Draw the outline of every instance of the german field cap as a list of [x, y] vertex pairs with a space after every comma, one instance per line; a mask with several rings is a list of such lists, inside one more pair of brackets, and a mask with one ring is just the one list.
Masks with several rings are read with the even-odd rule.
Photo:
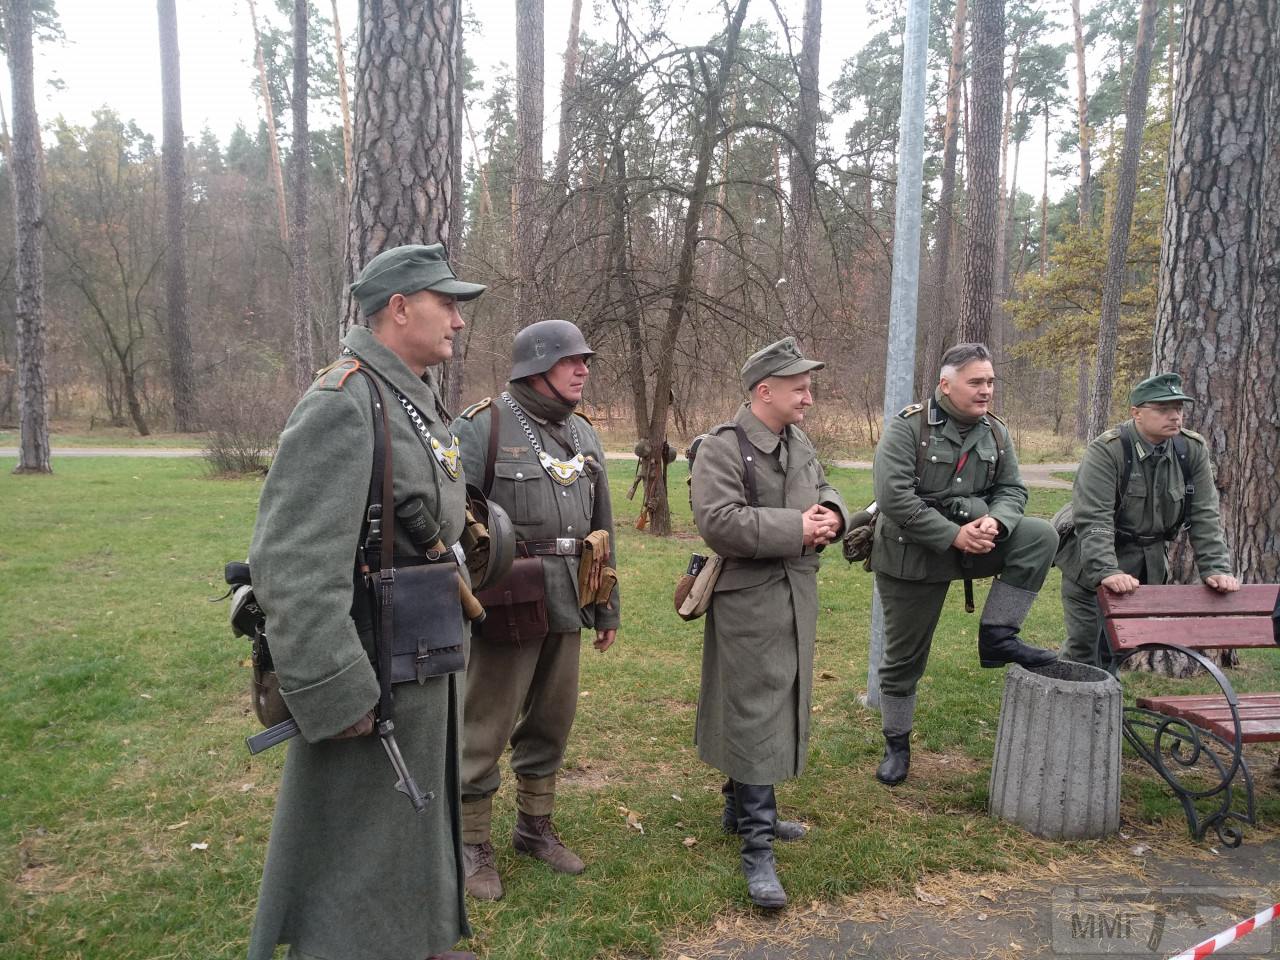
[[351, 291], [358, 301], [363, 314], [368, 318], [384, 307], [392, 296], [397, 293], [406, 296], [428, 289], [464, 301], [474, 299], [485, 291], [486, 286], [458, 280], [447, 260], [447, 251], [442, 243], [429, 245], [413, 244], [398, 246], [383, 252], [374, 258], [364, 267], [351, 287]]
[[1194, 399], [1183, 392], [1180, 375], [1174, 373], [1160, 373], [1142, 381], [1133, 388], [1130, 394], [1130, 405], [1135, 407], [1150, 403], [1178, 401], [1194, 403]]
[[787, 337], [763, 348], [750, 356], [741, 368], [741, 378], [744, 389], [749, 392], [764, 379], [773, 376], [790, 376], [820, 369], [826, 366], [823, 362], [807, 359], [801, 353], [793, 337]]

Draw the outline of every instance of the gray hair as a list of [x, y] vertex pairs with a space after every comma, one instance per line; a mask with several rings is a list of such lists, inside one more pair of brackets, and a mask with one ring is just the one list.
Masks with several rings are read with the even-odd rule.
[[957, 344], [949, 349], [943, 354], [939, 378], [952, 380], [957, 372], [970, 363], [976, 361], [993, 361], [993, 356], [990, 350], [985, 344], [973, 342]]

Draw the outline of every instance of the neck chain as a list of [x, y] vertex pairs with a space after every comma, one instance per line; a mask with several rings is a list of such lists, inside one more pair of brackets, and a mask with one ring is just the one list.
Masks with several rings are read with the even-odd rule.
[[544, 469], [553, 480], [564, 486], [571, 486], [583, 472], [585, 465], [585, 458], [581, 451], [580, 439], [571, 414], [568, 423], [576, 455], [571, 460], [565, 461], [555, 459], [542, 448], [524, 412], [508, 392], [504, 391], [500, 397], [512, 411], [523, 430]]
[[420, 440], [452, 481], [458, 480], [460, 473], [460, 446], [456, 437], [451, 437], [451, 444], [446, 447], [432, 435], [415, 407], [399, 390], [392, 386], [392, 391], [416, 428]]

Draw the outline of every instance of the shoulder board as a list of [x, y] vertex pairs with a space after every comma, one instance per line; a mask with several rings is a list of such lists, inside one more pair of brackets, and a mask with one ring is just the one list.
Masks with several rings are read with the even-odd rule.
[[708, 435], [717, 435], [727, 430], [732, 431], [735, 425], [733, 422], [725, 422], [712, 427], [707, 431]]
[[905, 407], [898, 412], [897, 416], [905, 419], [920, 413], [924, 408], [923, 403], [914, 403]]
[[318, 372], [315, 384], [317, 389], [328, 390], [342, 390], [347, 380], [362, 367], [358, 358], [350, 357], [343, 357]]
[[1003, 426], [1007, 431], [1008, 427], [1007, 421], [989, 409], [986, 415]]
[[586, 414], [576, 410], [575, 409], [574, 414], [583, 420], [589, 425], [593, 426], [591, 419]]
[[1097, 441], [1108, 442], [1120, 439], [1121, 433], [1119, 428], [1112, 428], [1098, 435], [1096, 439]]
[[1181, 433], [1185, 436], [1190, 438], [1198, 442], [1203, 445], [1207, 445], [1207, 442], [1201, 434], [1186, 428], [1181, 428]]
[[472, 419], [479, 413], [492, 404], [492, 398], [486, 397], [469, 406], [458, 415], [460, 419]]

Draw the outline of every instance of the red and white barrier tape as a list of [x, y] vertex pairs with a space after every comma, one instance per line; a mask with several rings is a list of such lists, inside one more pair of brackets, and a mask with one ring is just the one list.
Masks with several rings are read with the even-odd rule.
[[1280, 907], [1279, 903], [1262, 911], [1256, 915], [1176, 956], [1169, 960], [1199, 960], [1212, 954], [1243, 936], [1272, 921]]

